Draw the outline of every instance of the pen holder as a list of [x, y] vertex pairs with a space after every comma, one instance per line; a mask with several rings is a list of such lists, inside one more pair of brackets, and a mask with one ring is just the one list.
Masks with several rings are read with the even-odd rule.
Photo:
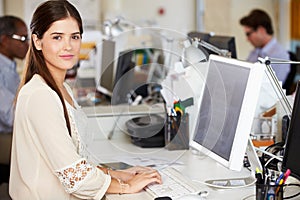
[[266, 184], [256, 184], [256, 200], [283, 200], [283, 189], [284, 185], [279, 185], [281, 186], [276, 185]]
[[180, 150], [189, 149], [189, 115], [186, 113], [181, 116], [177, 115], [178, 116], [167, 116], [167, 120], [165, 126], [165, 148], [169, 150]]

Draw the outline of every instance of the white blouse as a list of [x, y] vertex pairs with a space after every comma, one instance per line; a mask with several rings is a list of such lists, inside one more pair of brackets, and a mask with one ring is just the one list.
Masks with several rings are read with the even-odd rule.
[[[82, 137], [85, 137], [86, 117], [79, 107], [75, 102], [75, 108], [66, 103], [71, 125], [71, 138], [68, 132], [64, 116], [63, 107], [58, 96], [45, 82], [39, 75], [34, 75], [32, 79], [22, 88], [17, 99], [12, 146], [9, 192], [12, 199], [28, 199], [32, 200], [39, 199], [46, 200], [97, 199], [101, 199], [110, 185], [111, 177], [105, 174], [90, 163], [85, 157], [87, 153]], [[72, 90], [68, 88], [69, 93]]]

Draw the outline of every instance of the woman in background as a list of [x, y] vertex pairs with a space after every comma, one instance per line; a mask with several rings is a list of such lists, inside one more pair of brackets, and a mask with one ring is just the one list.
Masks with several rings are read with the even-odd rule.
[[144, 187], [151, 183], [161, 183], [161, 178], [158, 172], [152, 168], [134, 167], [124, 171], [114, 171], [95, 166], [83, 156], [82, 131], [85, 125], [80, 107], [75, 102], [70, 89], [64, 82], [67, 70], [72, 68], [78, 61], [83, 30], [81, 17], [75, 7], [66, 0], [52, 0], [42, 3], [35, 11], [30, 25], [31, 35], [31, 40], [24, 74], [17, 97], [13, 138], [11, 162], [11, 172], [9, 190], [12, 199], [60, 199], [101, 199], [105, 193], [133, 193], [141, 191]]

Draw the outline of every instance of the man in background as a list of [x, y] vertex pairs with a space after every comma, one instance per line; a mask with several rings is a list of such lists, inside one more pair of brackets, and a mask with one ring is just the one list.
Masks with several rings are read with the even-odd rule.
[[17, 72], [17, 68], [15, 59], [23, 59], [26, 55], [29, 45], [28, 40], [28, 36], [27, 27], [24, 21], [18, 17], [12, 16], [2, 16], [0, 19], [0, 148], [1, 152], [0, 157], [0, 171], [1, 175], [0, 182], [8, 182], [9, 171], [9, 167], [11, 144], [12, 132], [13, 128], [14, 110], [14, 100], [20, 81], [20, 77]]
[[265, 11], [257, 9], [253, 9], [249, 15], [244, 17], [240, 19], [240, 23], [243, 27], [245, 33], [248, 40], [254, 47], [254, 48], [250, 53], [246, 61], [253, 62], [258, 62], [258, 57], [265, 58], [267, 55], [271, 61], [271, 65], [279, 81], [284, 83], [287, 77], [290, 70], [290, 64], [272, 64], [272, 58], [275, 59], [286, 60], [290, 60], [288, 51], [281, 45], [280, 45], [276, 39], [273, 35], [274, 33], [271, 19]]

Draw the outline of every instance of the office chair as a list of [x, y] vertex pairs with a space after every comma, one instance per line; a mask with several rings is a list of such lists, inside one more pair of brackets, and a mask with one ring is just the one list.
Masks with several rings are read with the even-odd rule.
[[[295, 87], [296, 85], [294, 80], [297, 72], [298, 64], [291, 64], [290, 67], [290, 71], [285, 81], [284, 80], [283, 89], [287, 90], [286, 91], [286, 95], [290, 95], [295, 91], [296, 87]], [[289, 55], [291, 61], [298, 61], [296, 54], [290, 51], [289, 52], [288, 51]]]

